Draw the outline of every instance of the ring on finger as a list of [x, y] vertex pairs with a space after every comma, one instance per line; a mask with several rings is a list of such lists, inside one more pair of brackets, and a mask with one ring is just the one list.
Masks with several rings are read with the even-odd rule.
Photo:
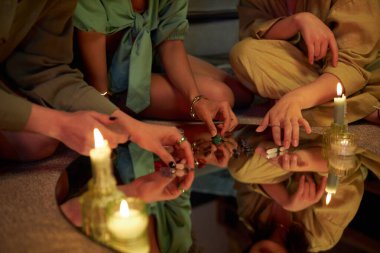
[[185, 136], [182, 136], [177, 142], [178, 145], [180, 145], [187, 140]]

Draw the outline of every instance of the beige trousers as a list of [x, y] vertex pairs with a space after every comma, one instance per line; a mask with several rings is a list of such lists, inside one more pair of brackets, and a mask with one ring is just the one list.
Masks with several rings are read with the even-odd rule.
[[[320, 76], [321, 70], [319, 66], [309, 64], [307, 58], [302, 51], [288, 42], [280, 40], [258, 40], [251, 38], [246, 38], [235, 45], [232, 49], [230, 55], [230, 61], [236, 75], [241, 82], [251, 90], [263, 97], [274, 99], [279, 99], [288, 92], [313, 81]], [[380, 92], [380, 82], [369, 84], [364, 88], [351, 96], [347, 98], [347, 113], [346, 118], [348, 123], [364, 118], [376, 110], [373, 106], [379, 106]], [[313, 108], [302, 111], [304, 116], [312, 126], [328, 126], [332, 123], [333, 117], [333, 103], [329, 102]]]

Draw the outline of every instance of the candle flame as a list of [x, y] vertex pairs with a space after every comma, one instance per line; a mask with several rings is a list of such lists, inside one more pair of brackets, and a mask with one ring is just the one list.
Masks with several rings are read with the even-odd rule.
[[330, 194], [332, 193], [328, 193], [326, 197], [326, 205], [328, 205], [330, 203], [332, 195]]
[[122, 200], [120, 204], [120, 215], [123, 217], [128, 217], [129, 215], [129, 209], [128, 204], [126, 200]]
[[98, 128], [94, 128], [93, 132], [94, 134], [95, 149], [96, 148], [100, 148], [104, 146], [105, 144], [104, 138], [103, 137], [101, 133]]
[[343, 88], [340, 82], [338, 82], [336, 90], [337, 90], [337, 96], [340, 97], [341, 97], [343, 92]]

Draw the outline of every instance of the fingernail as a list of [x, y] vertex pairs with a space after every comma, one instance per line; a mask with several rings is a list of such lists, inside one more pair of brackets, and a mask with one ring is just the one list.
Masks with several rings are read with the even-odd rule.
[[118, 118], [114, 116], [110, 116], [109, 119], [109, 120], [113, 121], [117, 119]]
[[172, 161], [170, 162], [169, 163], [169, 167], [172, 168], [176, 168], [176, 163]]

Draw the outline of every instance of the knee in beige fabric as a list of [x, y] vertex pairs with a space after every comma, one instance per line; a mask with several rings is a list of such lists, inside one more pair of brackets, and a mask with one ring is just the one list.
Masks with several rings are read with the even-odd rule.
[[262, 59], [265, 53], [265, 51], [261, 49], [266, 46], [267, 41], [258, 40], [250, 38], [247, 38], [234, 45], [230, 52], [230, 62], [233, 69], [240, 82], [255, 92], [256, 90], [255, 78], [254, 73], [260, 64], [263, 64], [260, 59]]

